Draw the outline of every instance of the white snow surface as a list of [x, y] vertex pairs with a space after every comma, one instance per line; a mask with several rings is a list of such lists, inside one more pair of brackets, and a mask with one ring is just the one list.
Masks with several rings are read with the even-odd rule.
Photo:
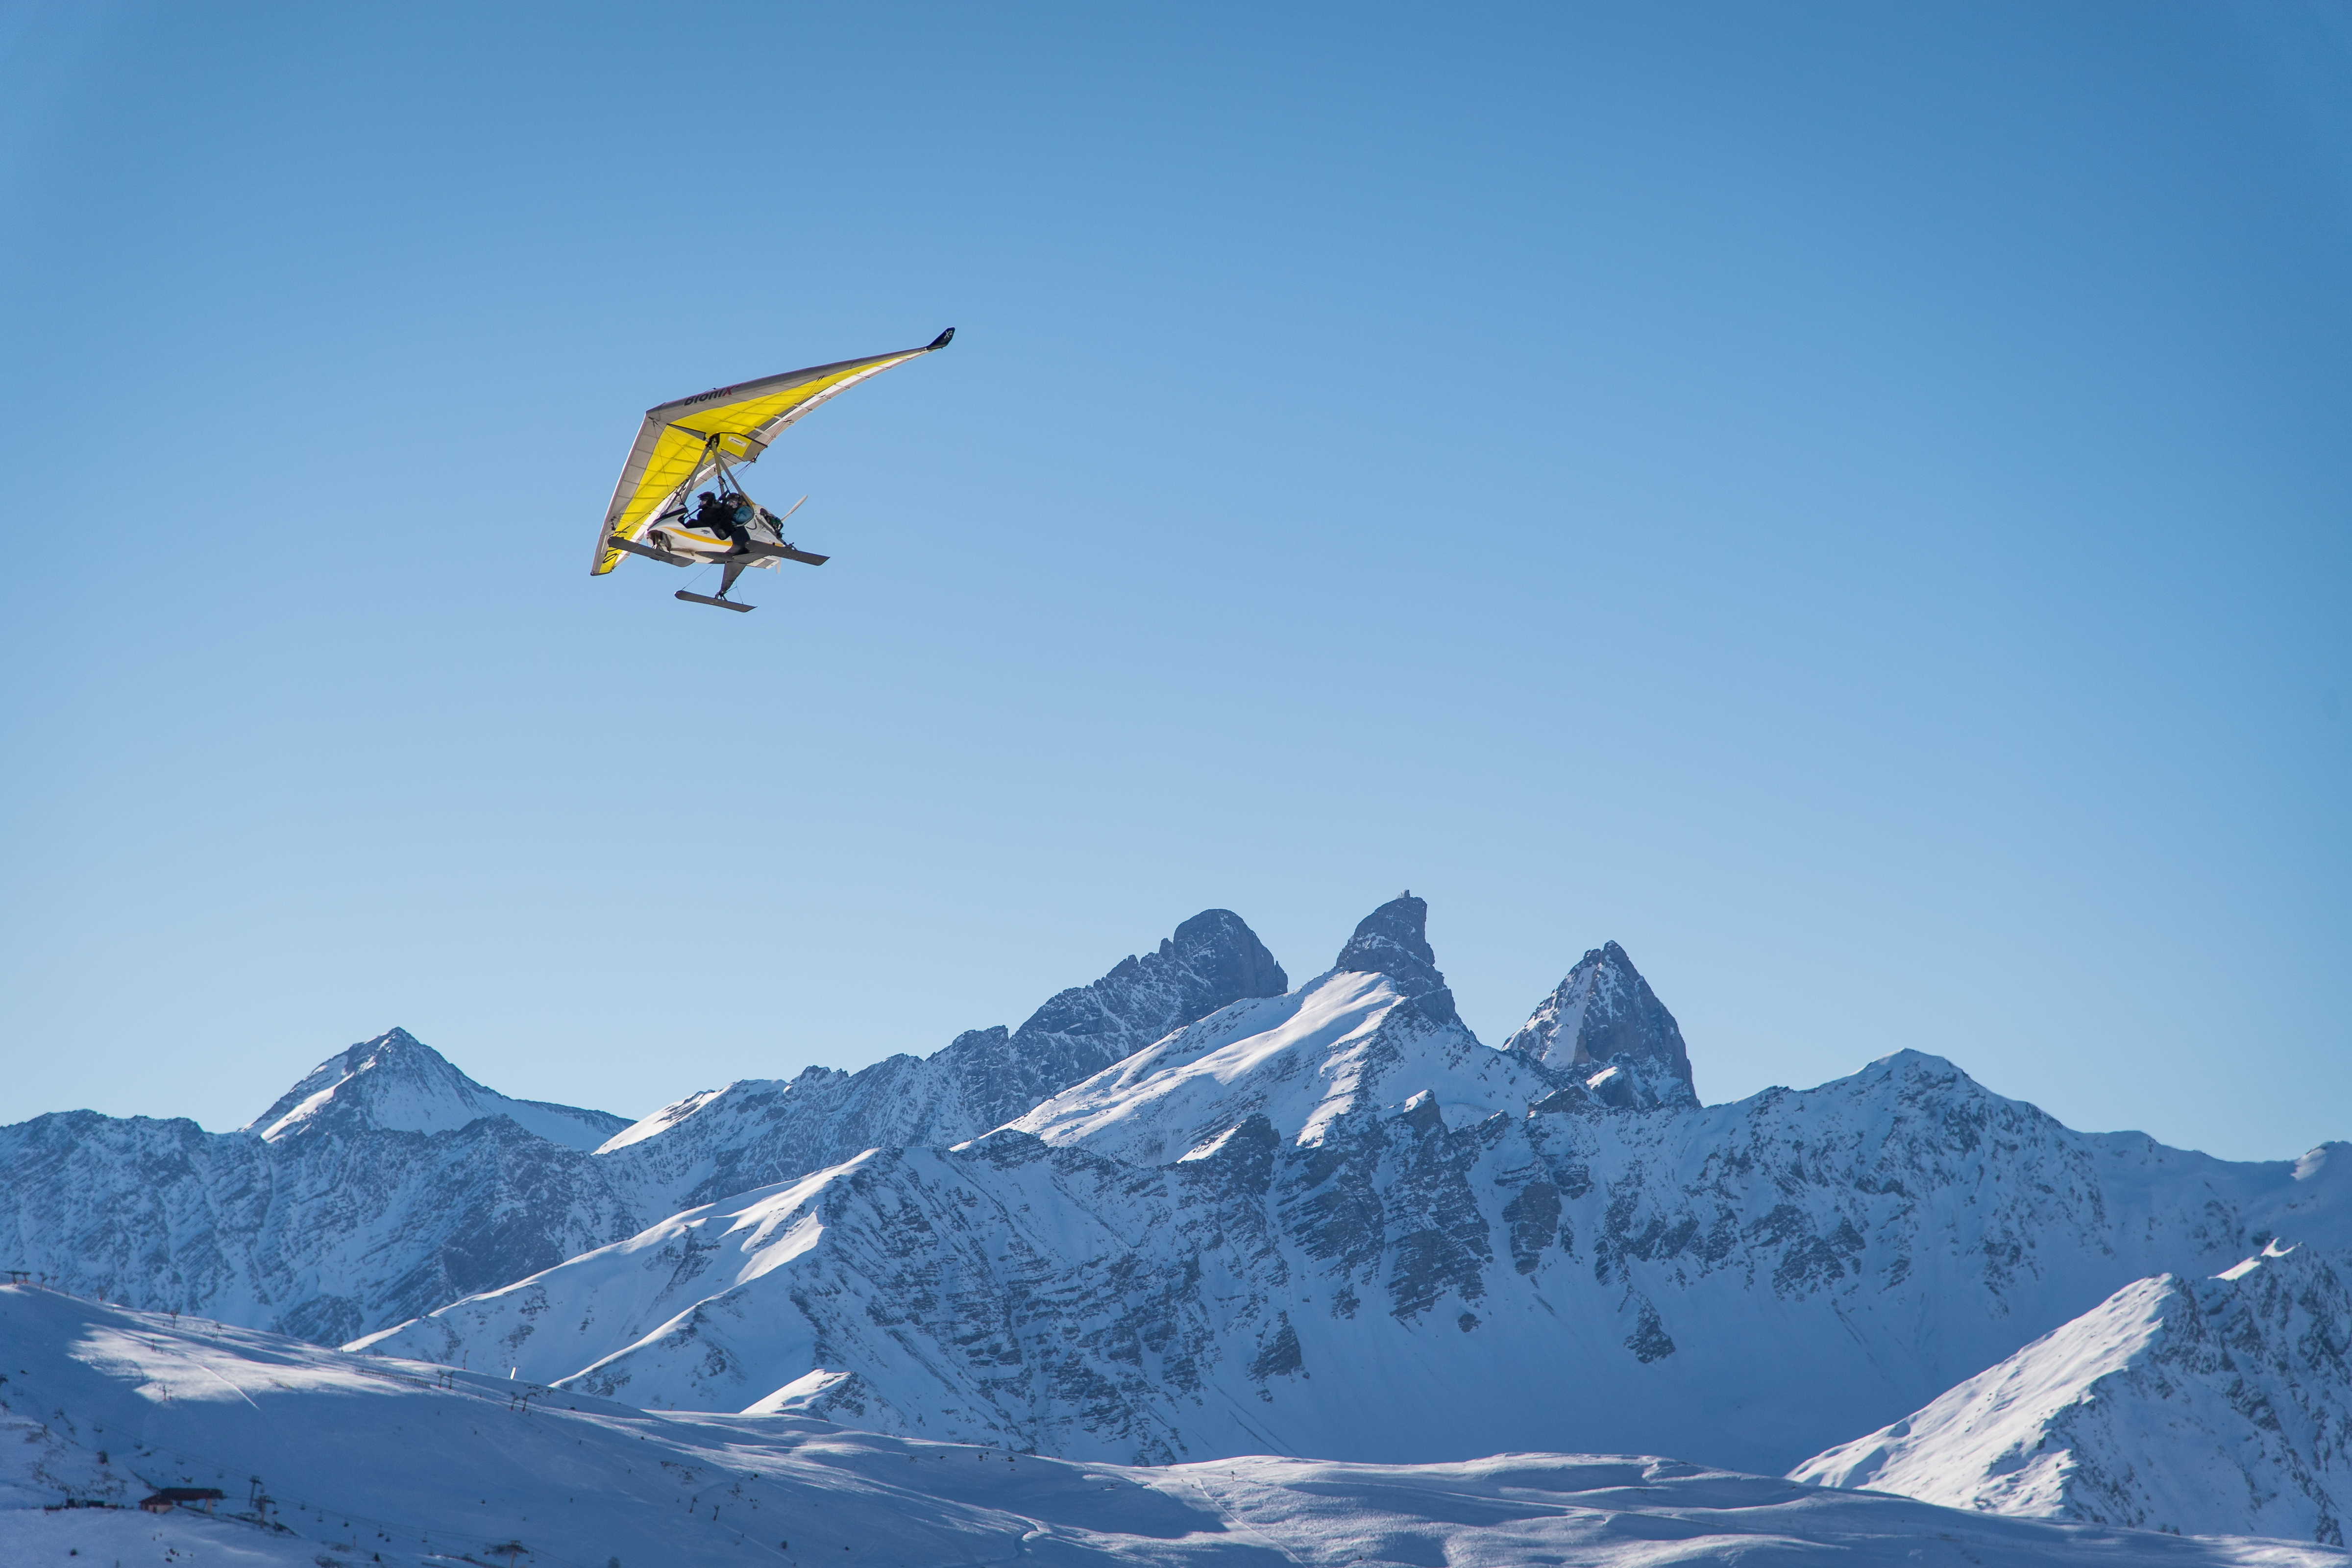
[[2131, 1282], [2096, 1307], [1895, 1423], [1816, 1456], [1790, 1472], [1799, 1480], [1895, 1492], [1952, 1507], [2196, 1533], [2265, 1534], [2343, 1544], [2341, 1498], [2352, 1497], [2352, 1384], [2344, 1352], [2352, 1342], [2352, 1300], [2343, 1283], [2347, 1257], [2273, 1246], [2206, 1281], [2163, 1275]]
[[[2276, 1541], [2187, 1538], [1952, 1510], [1890, 1495], [1832, 1490], [1646, 1457], [1517, 1454], [1433, 1466], [1360, 1465], [1249, 1457], [1159, 1468], [1083, 1463], [866, 1433], [794, 1415], [659, 1415], [522, 1382], [331, 1352], [263, 1332], [108, 1308], [27, 1287], [0, 1287], [0, 1333], [11, 1369], [0, 1389], [0, 1419], [34, 1440], [0, 1443], [0, 1559], [14, 1568], [200, 1563], [208, 1568], [457, 1568], [514, 1541], [545, 1568], [738, 1568], [746, 1562], [908, 1568], [1020, 1562], [1039, 1568], [1346, 1568], [1360, 1562], [1427, 1568], [1624, 1568], [1770, 1563], [1794, 1568], [1948, 1568], [1995, 1563], [2013, 1568], [2346, 1568], [2346, 1552]], [[154, 1516], [120, 1507], [157, 1485], [217, 1486], [222, 1517]], [[257, 1489], [275, 1500], [265, 1517], [249, 1504]], [[118, 1505], [65, 1509], [68, 1497]]]
[[682, 1124], [726, 1091], [722, 1090], [701, 1090], [685, 1097], [631, 1124], [599, 1145], [593, 1152], [602, 1154], [635, 1145], [661, 1135]]
[[429, 1133], [457, 1131], [486, 1117], [505, 1116], [536, 1136], [583, 1152], [594, 1150], [628, 1125], [625, 1119], [609, 1113], [545, 1102], [510, 1099], [478, 1083], [397, 1027], [385, 1035], [337, 1054], [320, 1064], [246, 1129], [271, 1142], [330, 1121], [347, 1130], [392, 1130]]
[[[583, 1254], [551, 1270], [356, 1342], [345, 1349], [357, 1352], [388, 1352], [469, 1367], [478, 1353], [487, 1370], [503, 1368], [537, 1381], [577, 1380], [648, 1405], [709, 1404], [671, 1386], [632, 1387], [634, 1371], [690, 1343], [700, 1357], [704, 1376], [741, 1368], [790, 1368], [789, 1383], [812, 1394], [830, 1386], [821, 1369], [807, 1371], [818, 1354], [817, 1337], [803, 1313], [774, 1310], [773, 1292], [748, 1289], [811, 1251], [824, 1234], [815, 1200], [872, 1157], [870, 1152], [838, 1166], [672, 1216], [630, 1239]], [[730, 1407], [755, 1405], [782, 1394], [778, 1390], [730, 1391]]]

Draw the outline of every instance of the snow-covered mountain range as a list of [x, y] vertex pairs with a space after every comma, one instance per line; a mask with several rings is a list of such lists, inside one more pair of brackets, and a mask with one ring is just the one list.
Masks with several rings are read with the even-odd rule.
[[897, 1055], [854, 1074], [813, 1068], [790, 1083], [751, 1079], [688, 1099], [635, 1125], [604, 1112], [510, 1099], [481, 1086], [399, 1028], [330, 1058], [245, 1130], [212, 1135], [192, 1121], [61, 1112], [0, 1129], [0, 1268], [21, 1268], [77, 1294], [338, 1343], [627, 1237], [682, 1207], [833, 1163], [879, 1142], [947, 1142], [982, 1132], [1177, 1026], [1240, 997], [1281, 994], [1288, 981], [1251, 930], [1230, 911], [1210, 910], [1182, 923], [1157, 952], [1124, 960], [1095, 984], [1060, 992], [1017, 1030], [973, 1030], [926, 1060]]
[[[0, 1130], [11, 1204], [0, 1253], [82, 1292], [538, 1383], [641, 1408], [835, 1421], [873, 1432], [1129, 1465], [1269, 1454], [1371, 1464], [1456, 1462], [1499, 1451], [1654, 1453], [1741, 1471], [1801, 1472], [1997, 1512], [2330, 1540], [2343, 1491], [2345, 1334], [2319, 1278], [2352, 1242], [2352, 1147], [2332, 1143], [2293, 1162], [2225, 1163], [2129, 1133], [2084, 1134], [1982, 1088], [1944, 1059], [1902, 1050], [1834, 1083], [1704, 1107], [1675, 1020], [1614, 942], [1589, 952], [1499, 1050], [1464, 1026], [1425, 935], [1426, 905], [1407, 894], [1367, 916], [1327, 971], [1296, 988], [1236, 915], [1207, 910], [1151, 952], [1050, 1001], [1018, 1030], [971, 1031], [937, 1054], [696, 1094], [639, 1122], [497, 1097], [398, 1032], [337, 1057], [240, 1133], [72, 1113]], [[2247, 1501], [2189, 1508], [2168, 1476], [2232, 1452]], [[2133, 1449], [2121, 1390], [2189, 1436]], [[2288, 1308], [2233, 1310], [2294, 1273]], [[2066, 1452], [2029, 1485], [2018, 1453]], [[2007, 1436], [1989, 1449], [1976, 1411], [1996, 1405]]]
[[[2126, 1135], [2084, 1135], [1980, 1088], [1946, 1061], [1905, 1052], [1822, 1088], [1700, 1108], [1682, 1079], [1678, 1032], [1638, 1032], [1648, 1049], [1560, 1071], [1557, 996], [1519, 1036], [1538, 1048], [1491, 1050], [1461, 1025], [1423, 940], [1419, 900], [1377, 910], [1349, 945], [1339, 966], [1286, 995], [1234, 1002], [1053, 1097], [1002, 1130], [958, 1148], [890, 1148], [667, 1218], [644, 1233], [362, 1342], [394, 1353], [500, 1369], [655, 1407], [809, 1411], [871, 1427], [1126, 1462], [1254, 1452], [1423, 1462], [1505, 1448], [1660, 1452], [1773, 1471], [1914, 1408], [2141, 1277], [2212, 1273], [2244, 1258], [2256, 1233], [2352, 1242], [2345, 1161], [2231, 1164]], [[1601, 950], [1611, 995], [1641, 996], [1629, 964]]]
[[[0, 1561], [16, 1568], [155, 1563], [161, 1568], [446, 1568], [526, 1563], [547, 1568], [735, 1568], [749, 1563], [898, 1568], [1017, 1563], [1041, 1568], [1531, 1568], [1565, 1563], [1610, 1568], [1770, 1563], [1794, 1568], [2346, 1568], [2352, 1556], [2324, 1547], [2268, 1541], [2177, 1538], [2097, 1526], [2000, 1517], [1642, 1457], [1522, 1454], [1422, 1468], [1256, 1458], [1157, 1468], [1103, 1465], [876, 1435], [794, 1415], [656, 1415], [571, 1392], [403, 1362], [343, 1354], [262, 1332], [104, 1307], [35, 1289], [0, 1285], [0, 1334], [10, 1369], [0, 1384]], [[148, 1513], [131, 1506], [168, 1487], [219, 1491], [217, 1502]]]

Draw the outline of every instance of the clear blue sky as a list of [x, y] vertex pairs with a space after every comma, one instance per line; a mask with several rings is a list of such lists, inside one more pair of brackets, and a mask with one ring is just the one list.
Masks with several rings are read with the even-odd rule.
[[[74, 1106], [238, 1125], [331, 1050], [401, 1023], [502, 1091], [641, 1113], [698, 1087], [936, 1048], [961, 1028], [1009, 1022], [1211, 905], [1243, 912], [1298, 980], [1322, 970], [1363, 911], [1410, 886], [1472, 1025], [1498, 1042], [1588, 946], [1622, 940], [1682, 1020], [1706, 1099], [1817, 1082], [1910, 1046], [2074, 1122], [2262, 1158], [2352, 1135], [2352, 9], [2344, 5], [1254, 6], [115, 6], [16, 2], [0, 9], [0, 434], [17, 542], [0, 574], [0, 1122]], [[677, 605], [662, 567], [584, 574], [593, 531], [642, 409], [720, 383], [923, 342], [952, 323], [958, 340], [803, 422], [753, 474], [831, 565], [755, 579], [749, 617]]]

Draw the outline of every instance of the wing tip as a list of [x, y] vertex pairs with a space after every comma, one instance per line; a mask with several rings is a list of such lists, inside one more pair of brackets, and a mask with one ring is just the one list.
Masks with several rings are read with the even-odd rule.
[[935, 340], [927, 346], [925, 352], [933, 352], [947, 346], [954, 337], [957, 329], [950, 327], [942, 331]]

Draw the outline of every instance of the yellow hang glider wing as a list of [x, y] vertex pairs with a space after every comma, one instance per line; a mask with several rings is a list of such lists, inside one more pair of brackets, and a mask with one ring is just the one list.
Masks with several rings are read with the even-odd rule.
[[625, 554], [608, 542], [614, 535], [635, 542], [669, 498], [689, 490], [715, 473], [714, 451], [731, 466], [752, 463], [784, 428], [836, 395], [896, 365], [948, 345], [954, 333], [952, 327], [923, 347], [793, 371], [679, 399], [648, 410], [620, 477], [598, 535], [591, 574], [609, 574]]

